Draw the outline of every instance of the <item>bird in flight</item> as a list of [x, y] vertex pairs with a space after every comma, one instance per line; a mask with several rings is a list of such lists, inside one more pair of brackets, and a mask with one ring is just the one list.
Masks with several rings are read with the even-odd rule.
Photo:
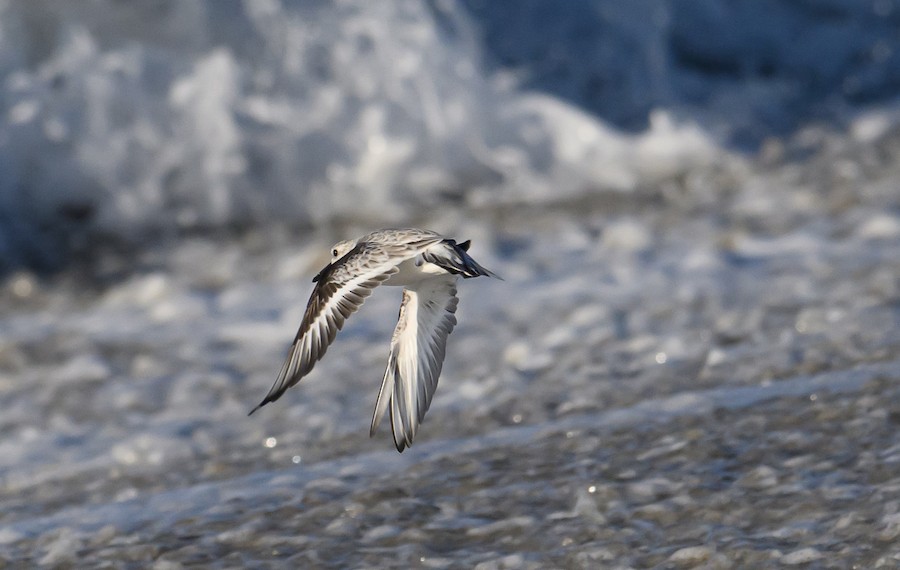
[[276, 380], [266, 396], [250, 413], [279, 398], [311, 371], [317, 361], [321, 359], [348, 317], [359, 308], [375, 287], [382, 284], [404, 287], [398, 321], [392, 337], [388, 360], [370, 428], [370, 437], [374, 435], [384, 415], [388, 410], [395, 446], [399, 452], [410, 446], [435, 393], [445, 354], [446, 341], [457, 322], [455, 315], [458, 302], [456, 284], [458, 277], [471, 278], [481, 276], [501, 278], [478, 264], [468, 255], [469, 241], [460, 243], [431, 231], [419, 229], [381, 229], [355, 240], [342, 241], [332, 246], [332, 261], [312, 279], [315, 284], [299, 329]]

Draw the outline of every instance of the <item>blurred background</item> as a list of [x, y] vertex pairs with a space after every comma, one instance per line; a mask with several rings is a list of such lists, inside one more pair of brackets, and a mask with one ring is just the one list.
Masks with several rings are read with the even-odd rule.
[[[519, 0], [82, 0], [1, 0], [0, 22], [0, 563], [248, 567], [268, 564], [529, 567], [651, 566], [900, 565], [900, 481], [897, 477], [900, 353], [900, 0]], [[386, 226], [422, 226], [473, 241], [472, 255], [507, 281], [473, 280], [461, 284], [460, 325], [451, 338], [441, 386], [413, 449], [398, 457], [385, 433], [371, 441], [365, 436], [400, 298], [378, 290], [306, 381], [248, 420], [245, 415], [271, 385], [331, 243]]]
[[60, 2], [39, 0], [9, 0], [2, 4], [0, 134], [0, 262], [6, 267], [59, 268], [75, 252], [90, 253], [98, 240], [143, 244], [146, 237], [280, 224], [303, 229], [348, 218], [372, 225], [403, 222], [439, 206], [470, 207], [569, 200], [675, 179], [695, 167], [717, 161], [717, 151], [755, 154], [768, 139], [786, 137], [812, 123], [844, 130], [858, 113], [895, 102], [900, 80], [900, 56], [896, 47], [900, 10], [893, 0], [805, 2], [720, 0], [692, 2], [571, 2], [403, 1], [390, 3], [166, 0]]

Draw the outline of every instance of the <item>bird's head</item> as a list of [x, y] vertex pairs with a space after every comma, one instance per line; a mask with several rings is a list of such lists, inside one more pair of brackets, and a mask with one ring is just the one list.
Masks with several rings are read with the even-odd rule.
[[356, 240], [345, 240], [334, 244], [331, 250], [332, 260], [331, 258], [331, 263], [333, 263], [342, 257], [347, 253], [354, 248], [356, 244]]

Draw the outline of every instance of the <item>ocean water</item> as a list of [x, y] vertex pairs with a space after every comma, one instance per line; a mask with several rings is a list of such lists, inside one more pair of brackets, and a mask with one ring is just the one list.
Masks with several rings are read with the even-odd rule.
[[[900, 392], [900, 143], [900, 113], [888, 94], [895, 83], [894, 46], [883, 38], [899, 16], [894, 2], [770, 3], [772, 18], [764, 36], [747, 32], [760, 15], [752, 2], [641, 3], [575, 2], [558, 7], [525, 1], [506, 20], [497, 3], [207, 1], [62, 3], [14, 0], [0, 4], [0, 164], [0, 410], [0, 567], [213, 568], [299, 567], [654, 568], [890, 568], [900, 566]], [[506, 279], [460, 282], [459, 325], [450, 338], [439, 390], [411, 449], [398, 455], [387, 432], [366, 435], [400, 299], [394, 289], [376, 290], [309, 376], [278, 401], [247, 417], [272, 383], [332, 243], [386, 225], [424, 226], [472, 242], [473, 257]], [[705, 43], [688, 31], [726, 25]], [[556, 37], [557, 52], [526, 31]]]

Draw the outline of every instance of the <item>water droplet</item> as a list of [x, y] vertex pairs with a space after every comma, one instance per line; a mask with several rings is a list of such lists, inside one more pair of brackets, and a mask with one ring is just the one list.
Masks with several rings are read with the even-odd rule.
[[588, 492], [592, 494], [596, 492], [596, 490], [597, 490], [595, 485], [592, 485], [588, 487]]
[[301, 456], [297, 455], [294, 455], [292, 458], [292, 462], [295, 464], [297, 464], [301, 463]]
[[35, 289], [35, 282], [28, 274], [20, 274], [13, 278], [11, 285], [12, 291], [15, 296], [19, 298], [26, 298], [31, 296]]
[[265, 447], [270, 448], [274, 448], [277, 444], [277, 439], [274, 437], [268, 437], [265, 441], [264, 443]]
[[513, 423], [517, 423], [515, 424], [521, 423], [522, 419], [522, 415], [520, 414], [514, 414], [512, 417], [512, 419]]
[[659, 364], [664, 364], [667, 360], [667, 356], [665, 352], [658, 352], [655, 356], [655, 361]]

